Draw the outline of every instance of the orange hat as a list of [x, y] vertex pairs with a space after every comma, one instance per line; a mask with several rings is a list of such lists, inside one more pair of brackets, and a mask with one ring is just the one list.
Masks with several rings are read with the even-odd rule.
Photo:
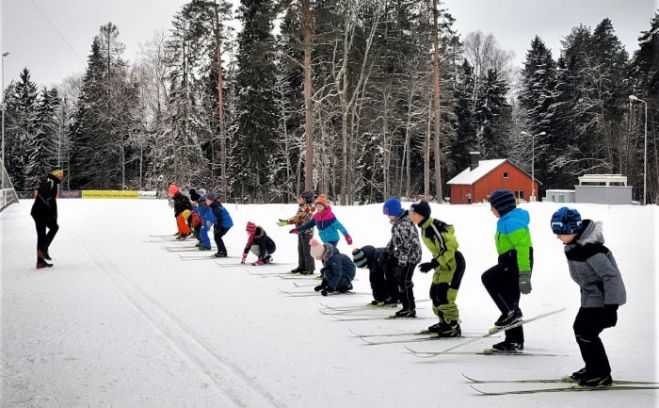
[[177, 193], [179, 192], [179, 188], [174, 184], [171, 184], [168, 188], [168, 196], [173, 197]]
[[326, 195], [325, 194], [321, 194], [314, 202], [314, 205], [319, 204], [327, 208], [328, 206], [329, 208], [329, 203]]

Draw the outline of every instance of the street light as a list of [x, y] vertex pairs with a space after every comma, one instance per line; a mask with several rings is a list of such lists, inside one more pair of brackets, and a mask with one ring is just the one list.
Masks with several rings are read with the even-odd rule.
[[643, 103], [645, 106], [645, 119], [644, 142], [644, 165], [643, 198], [643, 204], [646, 205], [647, 176], [647, 120], [648, 116], [647, 111], [647, 102], [639, 98], [634, 95], [630, 95], [629, 98], [630, 101], [637, 101]]
[[528, 133], [522, 130], [521, 134], [524, 134], [532, 138], [532, 176], [531, 191], [531, 195], [529, 199], [529, 202], [533, 201], [535, 197], [535, 182], [534, 172], [535, 150], [535, 137], [539, 136], [543, 136], [547, 134], [546, 133], [545, 131], [541, 132], [534, 136], [533, 136]]
[[[0, 87], [0, 93], [2, 94], [1, 133], [1, 154], [3, 168], [5, 165], [5, 110], [5, 99], [4, 76], [5, 70], [4, 63], [5, 59], [9, 54], [9, 52], [3, 52], [2, 55], [2, 71]], [[2, 177], [1, 188], [4, 189], [5, 187], [5, 177]]]

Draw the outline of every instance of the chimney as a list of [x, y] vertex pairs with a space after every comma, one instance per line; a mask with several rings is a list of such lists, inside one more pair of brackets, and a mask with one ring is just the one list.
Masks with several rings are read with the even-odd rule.
[[480, 152], [474, 151], [473, 151], [469, 153], [470, 157], [470, 170], [473, 171], [478, 167], [480, 158]]

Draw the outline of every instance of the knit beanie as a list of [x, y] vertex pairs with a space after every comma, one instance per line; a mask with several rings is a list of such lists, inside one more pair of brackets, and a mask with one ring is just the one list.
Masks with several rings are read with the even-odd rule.
[[316, 204], [320, 204], [324, 207], [326, 208], [329, 207], [329, 204], [327, 196], [325, 194], [321, 194], [314, 202], [314, 206]]
[[213, 202], [215, 202], [217, 198], [217, 194], [213, 192], [209, 192], [206, 196], [207, 199]]
[[200, 195], [204, 195], [204, 197], [207, 193], [207, 190], [203, 188], [199, 188], [198, 190], [198, 194]]
[[61, 169], [55, 169], [48, 173], [58, 178], [63, 177], [64, 173], [65, 172]]
[[360, 268], [366, 266], [368, 260], [366, 255], [361, 248], [357, 248], [353, 249], [352, 254], [353, 261], [356, 266]]
[[300, 196], [305, 202], [307, 204], [312, 204], [314, 200], [314, 193], [311, 191], [304, 191]]
[[400, 200], [396, 197], [391, 197], [384, 203], [383, 208], [383, 214], [396, 217], [400, 215], [403, 210]]
[[496, 209], [500, 216], [504, 215], [516, 208], [516, 203], [515, 198], [511, 191], [505, 189], [497, 190], [490, 195], [490, 205]]
[[321, 242], [316, 239], [312, 239], [310, 243], [310, 254], [316, 259], [321, 259], [325, 251], [325, 247]]
[[168, 188], [168, 196], [172, 197], [176, 195], [179, 191], [178, 187], [174, 184], [170, 184]]
[[198, 202], [200, 197], [200, 194], [194, 189], [190, 189], [189, 191], [190, 199], [193, 201]]
[[246, 231], [250, 234], [254, 234], [256, 231], [257, 226], [253, 222], [249, 221], [246, 226]]
[[430, 217], [431, 211], [431, 209], [428, 202], [423, 200], [417, 203], [413, 203], [410, 208], [411, 208], [411, 211], [420, 215], [425, 218], [426, 218]]
[[574, 234], [580, 231], [582, 224], [581, 216], [577, 210], [566, 207], [562, 207], [553, 214], [551, 221], [551, 227], [554, 234]]

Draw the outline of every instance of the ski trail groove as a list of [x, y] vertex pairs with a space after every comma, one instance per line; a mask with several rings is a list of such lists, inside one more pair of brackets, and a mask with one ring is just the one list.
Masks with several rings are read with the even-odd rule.
[[188, 326], [179, 319], [159, 302], [141, 289], [122, 273], [117, 268], [109, 259], [91, 244], [85, 242], [84, 238], [73, 232], [68, 231], [77, 238], [73, 241], [82, 251], [98, 268], [127, 300], [179, 351], [182, 356], [190, 361], [207, 376], [231, 405], [242, 407], [263, 406], [284, 407], [276, 398], [260, 385], [257, 381], [235, 364], [215, 350]]

